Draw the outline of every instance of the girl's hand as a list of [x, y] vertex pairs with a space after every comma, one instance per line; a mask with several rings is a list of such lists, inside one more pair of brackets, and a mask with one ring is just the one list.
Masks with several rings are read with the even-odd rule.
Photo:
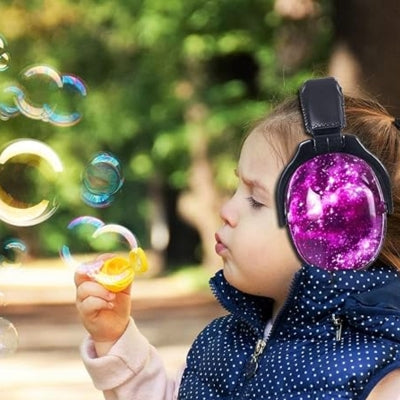
[[124, 332], [128, 324], [131, 310], [131, 305], [130, 286], [120, 292], [116, 293], [111, 292], [84, 274], [77, 272], [75, 274], [75, 284], [77, 289], [76, 296], [76, 305], [82, 322], [85, 328], [91, 336], [95, 344], [96, 349], [99, 356], [107, 352], [120, 337]]

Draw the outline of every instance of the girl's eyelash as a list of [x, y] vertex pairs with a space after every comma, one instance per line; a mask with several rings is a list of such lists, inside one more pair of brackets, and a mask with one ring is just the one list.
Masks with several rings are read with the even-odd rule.
[[251, 207], [255, 209], [258, 209], [264, 206], [263, 204], [257, 201], [252, 197], [248, 197], [247, 199], [249, 202]]

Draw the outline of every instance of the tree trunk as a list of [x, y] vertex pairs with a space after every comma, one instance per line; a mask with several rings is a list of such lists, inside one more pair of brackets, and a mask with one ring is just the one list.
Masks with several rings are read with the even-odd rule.
[[400, 37], [400, 25], [398, 21], [400, 14], [400, 5], [398, 0], [387, 0], [383, 1], [371, 0], [335, 0], [335, 21], [336, 45], [331, 58], [329, 73], [337, 77], [346, 92], [366, 92], [375, 97], [395, 115], [400, 116], [400, 81], [398, 77], [400, 54], [400, 48], [397, 44]]
[[204, 126], [204, 122], [207, 117], [207, 111], [204, 104], [196, 103], [188, 107], [186, 114], [187, 125], [190, 130], [189, 147], [191, 162], [188, 183], [188, 190], [182, 193], [178, 200], [178, 211], [183, 218], [198, 231], [201, 240], [202, 252], [202, 264], [207, 267], [215, 270], [220, 261], [214, 250], [215, 240], [214, 235], [220, 224], [219, 211], [220, 197], [214, 183], [212, 167], [208, 157], [208, 136]]

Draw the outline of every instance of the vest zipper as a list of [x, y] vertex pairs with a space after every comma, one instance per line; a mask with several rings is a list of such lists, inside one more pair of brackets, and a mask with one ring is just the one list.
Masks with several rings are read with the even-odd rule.
[[253, 353], [250, 359], [246, 364], [244, 373], [246, 378], [249, 379], [253, 376], [254, 376], [258, 368], [258, 362], [259, 358], [262, 354], [266, 346], [266, 341], [262, 338], [261, 338], [257, 340], [255, 348]]
[[336, 314], [332, 314], [332, 321], [336, 331], [335, 336], [336, 341], [341, 341], [342, 331], [343, 322], [342, 318], [338, 317]]
[[281, 309], [278, 314], [272, 326], [270, 331], [266, 337], [260, 338], [258, 339], [256, 344], [255, 349], [250, 359], [246, 364], [244, 371], [245, 378], [249, 379], [254, 376], [257, 371], [258, 367], [258, 361], [260, 357], [264, 351], [266, 347], [267, 343], [272, 336], [274, 332], [280, 324], [285, 315], [289, 309], [294, 299], [296, 293], [299, 280], [300, 278], [298, 273], [293, 279], [289, 288], [288, 295], [286, 301]]

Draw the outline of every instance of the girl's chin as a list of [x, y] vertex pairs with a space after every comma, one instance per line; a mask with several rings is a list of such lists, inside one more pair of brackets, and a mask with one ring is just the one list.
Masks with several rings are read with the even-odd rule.
[[235, 271], [230, 264], [225, 261], [224, 260], [223, 270], [223, 274], [225, 278], [229, 284], [237, 289], [242, 290], [237, 286], [240, 286], [241, 280], [237, 273], [235, 273]]

